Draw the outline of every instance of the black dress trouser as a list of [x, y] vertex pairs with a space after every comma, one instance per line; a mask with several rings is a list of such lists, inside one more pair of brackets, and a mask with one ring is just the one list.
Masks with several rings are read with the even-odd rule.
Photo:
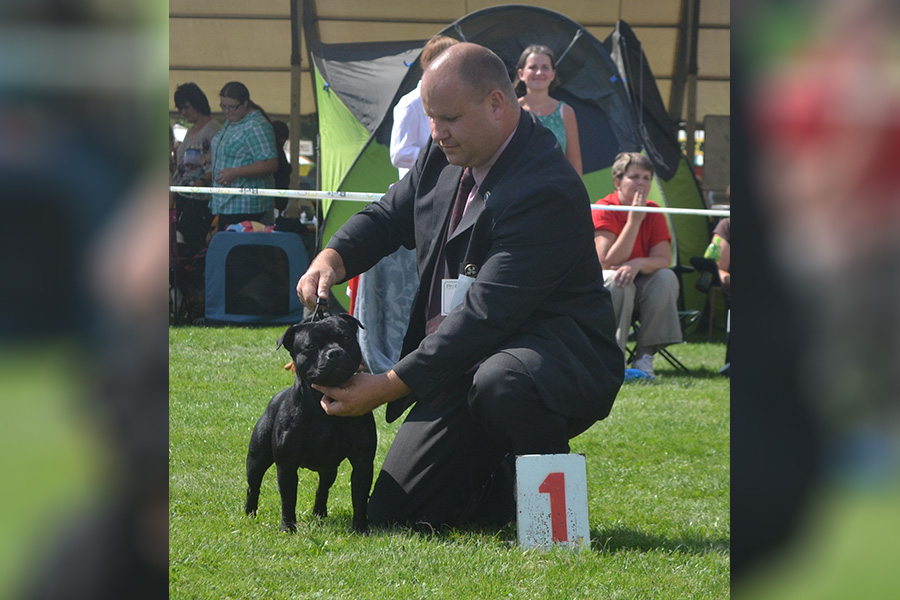
[[589, 427], [594, 422], [569, 419], [546, 408], [540, 399], [533, 381], [520, 361], [509, 354], [501, 352], [490, 357], [479, 366], [473, 377], [467, 377], [456, 386], [433, 400], [414, 404], [391, 445], [370, 498], [368, 509], [370, 522], [373, 526], [398, 524], [427, 527], [478, 525], [503, 525], [515, 517], [514, 476], [515, 455], [568, 453], [568, 440]]

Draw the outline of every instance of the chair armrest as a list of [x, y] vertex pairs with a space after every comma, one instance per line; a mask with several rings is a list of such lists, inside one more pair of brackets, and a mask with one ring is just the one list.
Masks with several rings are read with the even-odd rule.
[[701, 257], [692, 257], [690, 260], [692, 266], [699, 272], [708, 272], [713, 273], [718, 277], [718, 266], [716, 262], [710, 259]]
[[695, 272], [695, 268], [689, 265], [678, 264], [670, 267], [676, 274], [681, 275]]

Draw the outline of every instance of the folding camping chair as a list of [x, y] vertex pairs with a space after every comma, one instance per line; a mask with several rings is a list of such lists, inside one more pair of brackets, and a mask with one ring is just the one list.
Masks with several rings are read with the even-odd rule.
[[712, 284], [709, 290], [708, 307], [709, 315], [708, 338], [711, 339], [714, 317], [715, 293], [717, 289], [721, 289], [723, 293], [723, 298], [727, 312], [726, 321], [726, 348], [725, 365], [719, 372], [723, 374], [729, 374], [730, 370], [730, 293], [724, 288], [720, 277], [717, 263], [710, 259], [699, 257], [691, 257], [691, 265], [699, 272], [708, 272], [712, 274]]
[[[698, 310], [684, 310], [683, 274], [693, 272], [695, 268], [684, 265], [676, 265], [671, 268], [677, 276], [679, 284], [679, 293], [677, 302], [679, 323], [683, 335], [700, 317], [702, 313]], [[672, 352], [669, 346], [656, 352], [661, 356], [674, 368], [679, 369], [686, 373], [691, 372]], [[640, 317], [639, 310], [636, 305], [632, 316], [631, 331], [628, 341], [634, 341], [640, 328]], [[636, 347], [636, 343], [631, 346], [626, 346], [627, 356], [626, 362], [629, 363], [633, 360]]]
[[715, 315], [716, 299], [717, 293], [721, 290], [723, 294], [726, 310], [730, 310], [730, 295], [725, 289], [720, 278], [717, 263], [711, 259], [700, 257], [692, 257], [690, 260], [691, 264], [697, 272], [704, 273], [709, 273], [711, 276], [709, 288], [707, 289], [702, 288], [698, 282], [697, 289], [708, 296], [707, 303], [708, 321], [707, 340], [711, 342]]

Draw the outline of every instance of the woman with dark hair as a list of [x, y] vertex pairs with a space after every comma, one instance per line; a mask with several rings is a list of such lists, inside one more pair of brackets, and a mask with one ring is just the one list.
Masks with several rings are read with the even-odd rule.
[[569, 105], [550, 96], [550, 92], [558, 86], [555, 56], [550, 48], [540, 45], [531, 45], [525, 49], [518, 60], [515, 87], [521, 107], [530, 112], [546, 127], [555, 134], [564, 153], [580, 176], [583, 174], [577, 123], [574, 110]]
[[[222, 127], [218, 120], [212, 119], [209, 102], [203, 91], [194, 83], [186, 83], [178, 86], [174, 94], [174, 103], [182, 117], [191, 123], [181, 143], [176, 146], [175, 153], [176, 166], [172, 178], [172, 185], [201, 187], [209, 186], [212, 180], [211, 171], [211, 140]], [[209, 206], [209, 194], [171, 193], [170, 200], [176, 210], [178, 229], [184, 242], [192, 246], [201, 247], [205, 245], [205, 241], [212, 217]]]
[[[224, 126], [212, 141], [213, 177], [214, 186], [251, 189], [274, 188], [273, 173], [279, 168], [273, 127], [264, 111], [250, 99], [250, 94], [245, 85], [239, 82], [228, 82], [220, 92], [220, 107], [226, 119]], [[222, 231], [232, 224], [247, 220], [260, 222], [272, 208], [273, 204], [271, 197], [237, 194], [213, 194], [210, 206], [212, 213], [218, 216], [217, 230]]]

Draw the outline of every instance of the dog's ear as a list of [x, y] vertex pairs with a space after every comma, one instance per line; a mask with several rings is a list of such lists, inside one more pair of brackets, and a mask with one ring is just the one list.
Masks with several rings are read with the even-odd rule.
[[348, 313], [341, 313], [336, 316], [352, 322], [357, 325], [361, 329], [366, 329], [361, 322], [350, 314]]
[[296, 324], [290, 326], [278, 339], [276, 345], [276, 350], [283, 345], [293, 358], [294, 352], [293, 348], [294, 344], [294, 339], [296, 332], [303, 326], [300, 324]]

